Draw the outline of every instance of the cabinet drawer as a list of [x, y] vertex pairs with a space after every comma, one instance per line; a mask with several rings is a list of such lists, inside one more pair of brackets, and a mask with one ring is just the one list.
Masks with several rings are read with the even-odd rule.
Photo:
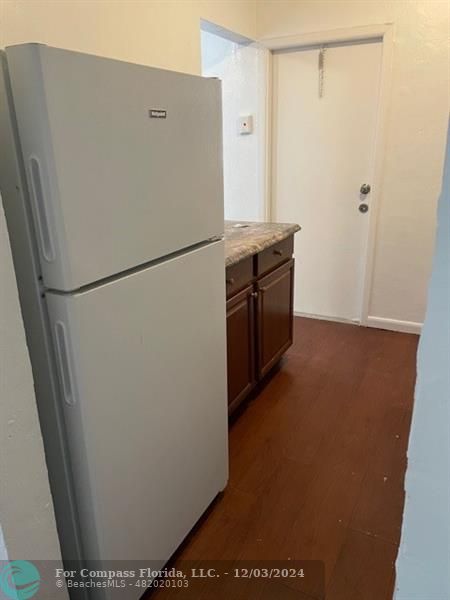
[[253, 255], [233, 265], [226, 268], [226, 294], [228, 298], [252, 282], [253, 278]]
[[291, 258], [293, 251], [293, 236], [291, 236], [271, 246], [260, 252], [257, 256], [257, 276], [261, 275], [267, 272]]

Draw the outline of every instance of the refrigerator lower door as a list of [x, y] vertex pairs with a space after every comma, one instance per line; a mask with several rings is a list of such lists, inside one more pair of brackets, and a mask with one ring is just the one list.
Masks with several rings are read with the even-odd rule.
[[165, 563], [213, 499], [226, 485], [228, 474], [225, 332], [224, 248], [221, 240], [84, 292], [71, 295], [47, 293], [50, 322], [56, 350], [72, 466], [76, 488], [81, 529], [87, 559], [121, 561], [124, 569], [134, 560]]

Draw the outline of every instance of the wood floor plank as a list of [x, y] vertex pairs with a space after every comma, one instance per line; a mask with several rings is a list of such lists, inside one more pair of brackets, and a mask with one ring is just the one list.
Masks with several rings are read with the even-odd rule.
[[394, 586], [394, 569], [397, 550], [396, 545], [374, 537], [355, 531], [349, 530], [338, 560], [335, 566], [326, 596], [327, 600], [391, 600]]
[[408, 433], [410, 422], [409, 413], [405, 408], [391, 407], [386, 413], [377, 434], [377, 439], [352, 517], [350, 527], [359, 531], [380, 537], [398, 545], [400, 538], [402, 516], [404, 500], [404, 475], [406, 468], [406, 452]]
[[[413, 401], [417, 336], [296, 317], [294, 326], [295, 340], [280, 368], [268, 380], [258, 396], [247, 404], [230, 427], [230, 480], [227, 488], [190, 536], [173, 561], [180, 566], [185, 561], [227, 560], [239, 565], [243, 560], [319, 560], [324, 562], [328, 600], [391, 600], [394, 561], [398, 545], [401, 522], [406, 452]], [[250, 589], [244, 585], [206, 581], [199, 583], [195, 593], [162, 590], [150, 597], [159, 599], [182, 598], [239, 600], [249, 597]], [[251, 597], [260, 599], [321, 598], [320, 586], [300, 581], [277, 581], [251, 588]]]
[[291, 558], [293, 548], [288, 546], [286, 541], [297, 517], [301, 510], [303, 499], [309, 488], [313, 474], [311, 466], [302, 465], [285, 458], [269, 481], [259, 497], [252, 514], [252, 519], [246, 540], [242, 545], [238, 556], [239, 560], [251, 560], [255, 559], [264, 560], [287, 560]]
[[254, 515], [258, 505], [256, 497], [251, 494], [241, 491], [229, 485], [226, 491], [215, 503], [212, 508], [187, 541], [182, 550], [180, 557], [184, 560], [222, 560], [233, 561], [238, 557], [254, 522]]

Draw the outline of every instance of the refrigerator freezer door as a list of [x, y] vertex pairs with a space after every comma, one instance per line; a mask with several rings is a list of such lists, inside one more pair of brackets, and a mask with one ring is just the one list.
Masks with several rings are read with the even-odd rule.
[[219, 235], [223, 232], [223, 200], [221, 122], [221, 88], [218, 80], [167, 71], [35, 44], [25, 44], [7, 48], [6, 53], [25, 166], [32, 196], [32, 205], [39, 245], [44, 284], [49, 288], [70, 291]]
[[218, 492], [225, 487], [228, 473], [225, 333], [224, 242], [217, 242], [88, 291], [72, 295], [47, 294], [51, 326], [55, 341], [64, 396], [64, 408], [86, 557], [93, 560], [141, 560], [166, 562]]

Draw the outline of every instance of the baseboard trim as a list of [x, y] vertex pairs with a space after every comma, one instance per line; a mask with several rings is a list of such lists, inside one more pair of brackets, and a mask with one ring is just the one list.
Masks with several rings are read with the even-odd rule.
[[294, 316], [301, 317], [318, 320], [323, 320], [327, 321], [343, 323], [347, 324], [358, 325], [360, 324], [359, 320], [354, 320], [342, 318], [323, 315], [319, 315], [294, 311]]
[[335, 317], [305, 313], [294, 311], [294, 315], [300, 317], [336, 322], [357, 325], [405, 333], [421, 335], [422, 323], [370, 316], [367, 318], [366, 322], [362, 324], [357, 320], [353, 320]]
[[366, 326], [376, 328], [399, 332], [415, 334], [420, 335], [422, 328], [422, 323], [409, 321], [405, 321], [394, 319], [385, 318], [369, 316], [367, 318]]

